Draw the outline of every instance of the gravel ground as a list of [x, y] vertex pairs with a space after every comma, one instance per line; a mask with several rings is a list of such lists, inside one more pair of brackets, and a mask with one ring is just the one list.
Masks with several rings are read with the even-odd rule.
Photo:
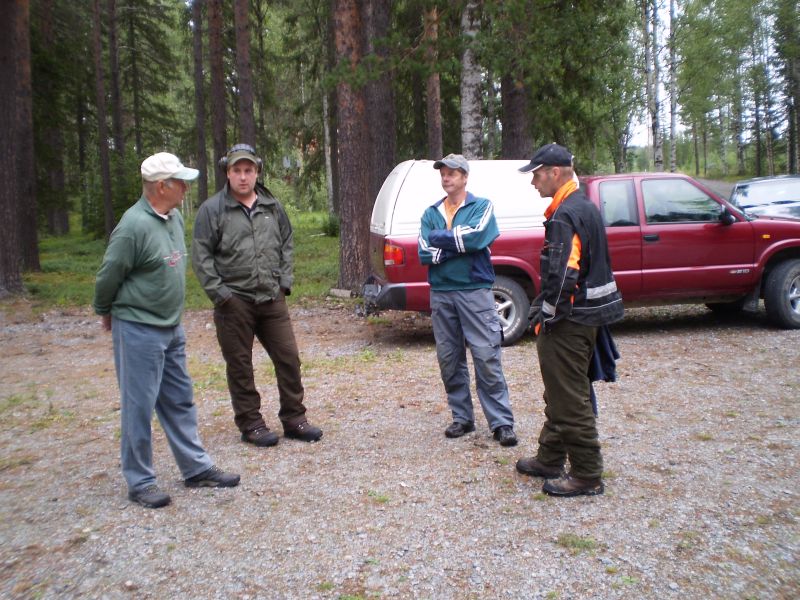
[[[5, 307], [0, 322], [0, 520], [0, 598], [796, 598], [800, 596], [799, 481], [800, 332], [770, 328], [763, 315], [720, 320], [700, 306], [632, 310], [613, 331], [622, 355], [617, 384], [598, 384], [600, 436], [604, 447], [606, 494], [595, 498], [554, 499], [540, 494], [541, 480], [515, 474], [515, 459], [532, 454], [542, 418], [542, 390], [533, 341], [528, 338], [502, 355], [521, 443], [515, 448], [498, 447], [481, 416], [475, 433], [455, 441], [442, 435], [450, 421], [436, 364], [429, 318], [398, 313], [366, 320], [341, 305], [329, 304], [292, 309], [303, 361], [309, 415], [326, 433], [316, 445], [283, 439], [275, 448], [259, 449], [241, 443], [232, 422], [221, 361], [208, 311], [186, 314], [190, 371], [194, 377], [202, 440], [220, 467], [242, 473], [242, 485], [232, 490], [186, 489], [160, 430], [155, 433], [155, 465], [162, 487], [173, 496], [172, 506], [152, 511], [128, 502], [118, 463], [118, 399], [109, 338], [88, 311], [53, 312], [33, 317], [22, 307]], [[273, 372], [260, 350], [259, 378], [271, 427], [278, 426]]]

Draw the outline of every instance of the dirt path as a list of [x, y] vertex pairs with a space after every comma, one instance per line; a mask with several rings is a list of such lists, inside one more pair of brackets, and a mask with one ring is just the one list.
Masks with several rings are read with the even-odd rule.
[[[558, 500], [540, 495], [541, 481], [515, 474], [514, 460], [533, 452], [542, 414], [541, 385], [532, 339], [504, 351], [504, 363], [521, 443], [517, 448], [499, 448], [479, 415], [476, 434], [449, 441], [441, 434], [449, 420], [435, 358], [429, 319], [417, 315], [387, 314], [370, 322], [335, 304], [292, 310], [302, 357], [309, 415], [326, 431], [322, 442], [311, 445], [285, 440], [273, 449], [255, 449], [240, 443], [232, 423], [221, 361], [208, 311], [192, 312], [186, 318], [190, 370], [194, 379], [202, 439], [219, 465], [242, 473], [242, 486], [233, 490], [185, 490], [161, 434], [156, 428], [155, 467], [174, 505], [155, 512], [128, 503], [118, 465], [118, 399], [109, 338], [87, 311], [51, 312], [34, 319], [19, 308], [0, 322], [0, 597], [17, 598], [459, 598], [620, 598], [797, 597], [800, 593], [800, 474], [800, 407], [800, 331], [773, 330], [762, 315], [720, 321], [701, 306], [635, 310], [613, 330], [622, 354], [618, 383], [597, 385], [607, 493], [597, 498]], [[277, 427], [273, 374], [262, 352], [258, 352], [258, 377], [271, 427]]]

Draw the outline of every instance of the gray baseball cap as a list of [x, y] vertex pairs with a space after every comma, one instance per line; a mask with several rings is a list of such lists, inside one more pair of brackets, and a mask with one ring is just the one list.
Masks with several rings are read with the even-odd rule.
[[463, 155], [451, 153], [441, 159], [436, 161], [433, 166], [434, 169], [440, 169], [444, 166], [454, 169], [459, 169], [468, 174], [470, 170], [468, 161], [464, 157]]

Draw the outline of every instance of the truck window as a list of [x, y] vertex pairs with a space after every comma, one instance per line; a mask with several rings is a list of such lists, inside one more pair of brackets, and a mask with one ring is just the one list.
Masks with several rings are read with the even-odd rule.
[[638, 225], [638, 220], [632, 179], [619, 180], [601, 182], [599, 186], [599, 192], [602, 215], [606, 226], [613, 227]]
[[710, 222], [719, 220], [720, 206], [716, 201], [686, 180], [676, 179], [651, 179], [642, 181], [642, 192], [645, 210], [645, 216], [648, 224], [662, 223]]

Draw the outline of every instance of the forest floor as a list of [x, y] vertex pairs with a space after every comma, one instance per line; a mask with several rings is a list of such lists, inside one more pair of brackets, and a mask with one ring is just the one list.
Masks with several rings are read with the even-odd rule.
[[[541, 480], [516, 474], [514, 461], [534, 453], [543, 415], [542, 386], [532, 338], [502, 352], [521, 445], [503, 449], [495, 443], [477, 405], [477, 432], [453, 441], [442, 434], [450, 419], [439, 375], [428, 317], [391, 312], [369, 320], [336, 303], [291, 309], [302, 358], [308, 417], [325, 431], [321, 441], [312, 445], [284, 439], [274, 448], [259, 449], [242, 443], [232, 422], [222, 363], [209, 310], [187, 312], [188, 362], [194, 381], [201, 439], [219, 466], [242, 474], [241, 486], [226, 490], [185, 489], [159, 426], [154, 427], [154, 463], [161, 485], [174, 501], [164, 509], [148, 510], [128, 502], [118, 460], [119, 414], [110, 338], [87, 309], [33, 314], [25, 303], [0, 305], [0, 597], [11, 598], [796, 598], [800, 596], [800, 332], [772, 328], [762, 312], [722, 320], [700, 306], [634, 309], [612, 330], [621, 353], [617, 382], [598, 384], [600, 436], [604, 451], [606, 494], [592, 498], [556, 499], [541, 495]], [[265, 353], [257, 349], [257, 376], [269, 425], [278, 430], [274, 375]]]

